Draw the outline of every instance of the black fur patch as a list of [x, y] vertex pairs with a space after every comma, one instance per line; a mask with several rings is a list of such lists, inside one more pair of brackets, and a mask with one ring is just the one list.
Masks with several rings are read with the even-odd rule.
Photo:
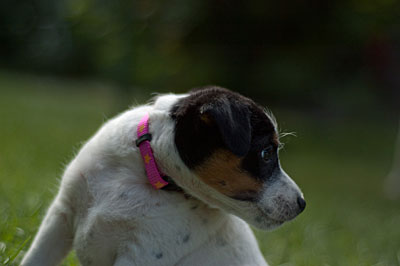
[[215, 99], [208, 104], [203, 105], [200, 109], [200, 115], [210, 120], [209, 124], [215, 123], [224, 143], [230, 151], [239, 157], [245, 156], [250, 148], [251, 136], [250, 113], [246, 104], [233, 97], [229, 97], [229, 95], [222, 95]]
[[216, 87], [208, 87], [203, 89], [193, 91], [189, 96], [178, 101], [173, 107], [171, 111], [171, 115], [176, 121], [175, 142], [182, 160], [186, 163], [189, 168], [193, 168], [202, 162], [217, 148], [225, 148], [230, 150], [236, 155], [241, 157], [245, 155], [250, 148], [251, 136], [250, 113], [249, 109], [253, 103], [248, 99], [238, 94], [222, 88]]
[[[176, 121], [175, 132], [175, 143], [181, 158], [186, 165], [192, 169], [201, 164], [218, 149], [226, 149], [230, 151], [238, 157], [244, 157], [242, 165], [243, 170], [247, 171], [255, 178], [262, 179], [271, 174], [278, 163], [277, 151], [276, 147], [278, 146], [276, 133], [273, 123], [265, 113], [264, 109], [259, 106], [251, 100], [239, 94], [223, 88], [213, 86], [194, 90], [186, 97], [179, 100], [171, 109], [171, 117]], [[260, 158], [260, 154], [263, 149], [271, 145], [275, 151], [273, 163], [268, 163], [268, 167]], [[251, 195], [246, 193], [246, 195], [238, 195], [238, 199], [246, 199], [251, 198]]]

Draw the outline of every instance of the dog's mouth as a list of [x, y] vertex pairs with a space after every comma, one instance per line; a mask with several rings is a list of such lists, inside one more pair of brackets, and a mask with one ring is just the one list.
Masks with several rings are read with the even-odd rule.
[[286, 219], [279, 219], [271, 216], [271, 214], [270, 214], [259, 207], [256, 208], [264, 215], [257, 216], [258, 220], [263, 219], [263, 218], [276, 223], [283, 223], [287, 221]]
[[259, 214], [254, 218], [255, 224], [252, 224], [255, 226], [261, 229], [272, 229], [276, 228], [289, 221], [295, 218], [296, 217], [274, 217], [269, 213], [257, 206], [257, 210]]
[[269, 219], [279, 223], [282, 223], [293, 220], [294, 219], [298, 216], [299, 213], [292, 210], [288, 207], [284, 209], [281, 209], [278, 215], [273, 215], [273, 211], [269, 210], [270, 209], [265, 209], [259, 206], [257, 206], [257, 209], [262, 213]]

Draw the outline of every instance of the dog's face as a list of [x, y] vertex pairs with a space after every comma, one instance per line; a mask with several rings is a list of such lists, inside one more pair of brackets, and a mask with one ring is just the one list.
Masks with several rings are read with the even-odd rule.
[[171, 114], [176, 121], [175, 134], [175, 145], [183, 162], [208, 190], [207, 195], [201, 195], [206, 201], [238, 216], [255, 226], [262, 229], [272, 229], [297, 216], [305, 208], [305, 202], [299, 188], [281, 168], [278, 156], [279, 139], [274, 119], [266, 112], [251, 100], [228, 90], [216, 87], [210, 87], [192, 92], [189, 96], [179, 100], [172, 109]]

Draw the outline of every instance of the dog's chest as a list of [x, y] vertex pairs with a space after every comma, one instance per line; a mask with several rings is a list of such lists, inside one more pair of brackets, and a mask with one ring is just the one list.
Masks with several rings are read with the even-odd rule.
[[199, 248], [213, 234], [219, 229], [224, 221], [218, 210], [211, 209], [195, 199], [187, 199], [182, 194], [174, 192], [165, 192], [171, 193], [171, 197], [167, 197], [159, 201], [147, 202], [138, 201], [134, 193], [119, 191], [118, 194], [114, 193], [93, 200], [92, 206], [88, 208], [86, 213], [81, 217], [77, 227], [74, 245], [78, 256], [83, 265], [112, 265], [116, 257], [122, 254], [128, 254], [139, 265], [165, 265], [178, 263], [179, 259]]

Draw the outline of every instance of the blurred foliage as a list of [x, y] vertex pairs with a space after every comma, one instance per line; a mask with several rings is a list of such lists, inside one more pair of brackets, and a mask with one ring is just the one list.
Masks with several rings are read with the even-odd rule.
[[271, 103], [314, 110], [322, 108], [332, 112], [348, 112], [375, 104], [382, 104], [386, 107], [397, 108], [399, 99], [400, 73], [400, 17], [398, 13], [400, 4], [397, 0], [305, 1], [221, 1], [179, 0], [165, 1], [143, 0], [62, 0], [58, 1], [40, 0], [20, 1], [2, 0], [0, 4], [0, 67], [66, 76], [98, 78], [116, 81], [121, 92], [127, 93], [137, 87], [159, 91], [185, 91], [191, 87], [209, 84], [218, 84]]

